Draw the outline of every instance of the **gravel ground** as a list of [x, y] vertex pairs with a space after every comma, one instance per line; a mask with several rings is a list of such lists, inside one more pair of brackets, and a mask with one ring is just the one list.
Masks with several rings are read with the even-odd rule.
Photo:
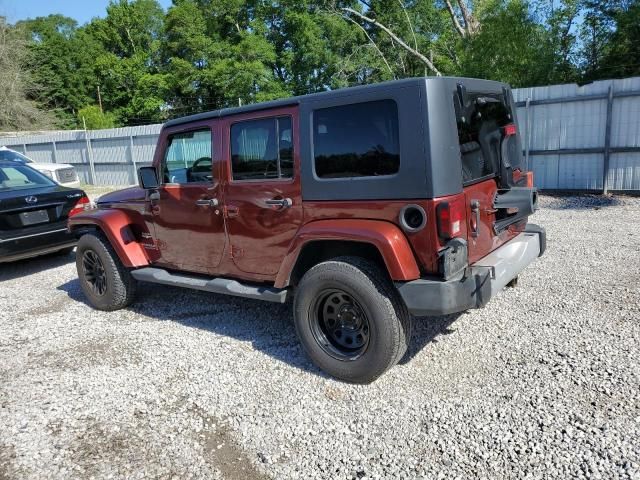
[[534, 220], [548, 228], [549, 252], [521, 275], [518, 289], [507, 289], [484, 309], [454, 316], [417, 320], [411, 350], [402, 363], [370, 386], [352, 386], [329, 379], [309, 363], [297, 343], [289, 307], [156, 286], [144, 286], [132, 309], [108, 314], [92, 310], [83, 302], [72, 258], [50, 257], [0, 266], [0, 463], [0, 480], [30, 478], [211, 478], [215, 479], [384, 478], [640, 478], [640, 198], [544, 197]]

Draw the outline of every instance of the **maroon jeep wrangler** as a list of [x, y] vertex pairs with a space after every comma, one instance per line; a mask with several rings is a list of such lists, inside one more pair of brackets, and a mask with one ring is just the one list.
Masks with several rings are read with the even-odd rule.
[[70, 218], [69, 227], [78, 237], [77, 268], [82, 290], [94, 308], [109, 311], [124, 308], [133, 302], [137, 280], [282, 303], [293, 297], [295, 327], [306, 352], [319, 367], [334, 376], [350, 382], [370, 383], [402, 358], [410, 341], [412, 316], [449, 314], [483, 306], [545, 250], [545, 230], [526, 221], [538, 206], [531, 173], [524, 170], [511, 90], [503, 83], [459, 78], [419, 78], [353, 88], [206, 113], [170, 121], [163, 126], [152, 166], [139, 169], [140, 186], [101, 196], [95, 208]]

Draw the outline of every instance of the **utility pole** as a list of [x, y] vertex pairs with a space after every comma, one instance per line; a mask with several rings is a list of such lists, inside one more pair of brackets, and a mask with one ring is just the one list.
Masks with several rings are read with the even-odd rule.
[[99, 106], [101, 113], [103, 113], [103, 109], [101, 97], [100, 85], [98, 85], [97, 88], [97, 94]]
[[93, 154], [91, 144], [91, 143], [86, 126], [85, 116], [82, 117], [85, 136], [86, 147], [87, 149], [87, 154], [89, 162], [90, 172], [93, 185], [97, 185], [97, 182], [95, 170], [93, 158]]

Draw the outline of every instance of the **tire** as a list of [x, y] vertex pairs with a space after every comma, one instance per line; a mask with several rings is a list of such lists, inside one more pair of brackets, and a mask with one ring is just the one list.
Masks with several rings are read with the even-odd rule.
[[[76, 265], [82, 290], [91, 305], [98, 310], [113, 311], [125, 308], [133, 302], [136, 289], [136, 282], [127, 269], [122, 263], [107, 239], [101, 233], [90, 233], [82, 236], [77, 244]], [[93, 274], [91, 272], [101, 272], [105, 275]], [[101, 281], [95, 281], [98, 276]]]
[[400, 360], [407, 350], [411, 335], [411, 316], [388, 276], [372, 262], [359, 257], [340, 257], [316, 265], [305, 274], [298, 285], [294, 301], [294, 321], [297, 334], [307, 354], [316, 365], [332, 376], [348, 382], [364, 384], [372, 382]]

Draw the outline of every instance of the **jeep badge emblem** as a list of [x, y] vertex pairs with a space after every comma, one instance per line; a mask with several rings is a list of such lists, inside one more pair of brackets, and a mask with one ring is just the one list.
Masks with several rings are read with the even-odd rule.
[[36, 203], [37, 203], [38, 200], [36, 196], [27, 196], [25, 199], [26, 202], [31, 204]]

